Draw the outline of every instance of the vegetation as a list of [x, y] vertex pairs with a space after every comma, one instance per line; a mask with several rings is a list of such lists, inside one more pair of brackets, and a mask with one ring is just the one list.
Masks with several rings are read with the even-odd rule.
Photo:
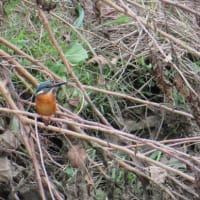
[[[200, 167], [199, 155], [200, 111], [199, 83], [200, 59], [200, 37], [199, 32], [200, 20], [200, 3], [194, 0], [177, 2], [169, 0], [151, 1], [110, 0], [94, 1], [89, 0], [83, 1], [56, 1], [2, 0], [0, 4], [0, 117], [0, 199], [82, 199], [86, 200], [93, 199], [101, 200], [106, 199], [150, 199], [154, 200], [167, 199], [200, 199], [199, 177]], [[68, 82], [55, 91], [58, 107], [57, 113], [52, 117], [50, 125], [45, 125], [35, 110], [34, 102], [35, 88], [42, 82], [48, 80], [59, 82]]]

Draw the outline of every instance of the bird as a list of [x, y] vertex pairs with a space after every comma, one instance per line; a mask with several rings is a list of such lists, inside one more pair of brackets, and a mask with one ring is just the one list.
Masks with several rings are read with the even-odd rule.
[[46, 124], [44, 125], [49, 125], [49, 123], [51, 116], [55, 114], [57, 109], [56, 101], [56, 97], [54, 96], [53, 89], [56, 87], [58, 87], [64, 84], [66, 84], [66, 82], [58, 82], [47, 81], [45, 82], [40, 83], [40, 85], [36, 88], [35, 95], [35, 105], [36, 111], [39, 115], [49, 117], [46, 119], [41, 120]]

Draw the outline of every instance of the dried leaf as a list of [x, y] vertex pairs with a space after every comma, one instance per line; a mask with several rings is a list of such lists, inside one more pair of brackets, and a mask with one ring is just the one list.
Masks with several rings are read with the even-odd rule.
[[164, 61], [167, 62], [171, 62], [172, 61], [172, 57], [171, 54], [169, 54], [165, 57]]
[[157, 85], [158, 88], [164, 93], [165, 93], [170, 102], [173, 103], [173, 86], [166, 78], [164, 74], [164, 68], [162, 62], [159, 60], [155, 59], [153, 64], [154, 66], [154, 73]]
[[159, 126], [160, 120], [160, 118], [156, 116], [149, 116], [137, 122], [133, 120], [126, 119], [122, 121], [123, 124], [126, 129], [126, 130], [131, 131], [136, 131], [141, 130], [147, 128], [154, 128], [158, 126]]
[[1, 194], [5, 194], [4, 198], [0, 198], [1, 199], [8, 199], [6, 194], [9, 194], [11, 190], [11, 185], [13, 173], [12, 175], [12, 172], [10, 159], [9, 161], [7, 157], [1, 157], [0, 160], [0, 190]]
[[75, 145], [70, 149], [69, 150], [67, 154], [67, 156], [71, 163], [71, 166], [75, 168], [84, 168], [84, 164], [87, 157], [87, 153], [86, 153], [85, 149], [84, 149], [79, 145]]
[[20, 144], [20, 142], [15, 133], [9, 130], [7, 130], [2, 134], [0, 136], [0, 144], [3, 148], [3, 146], [6, 147], [11, 148], [9, 147], [17, 148], [18, 148], [18, 147]]
[[165, 183], [165, 182], [167, 175], [167, 171], [165, 169], [155, 166], [150, 166], [149, 165], [148, 170], [150, 174], [150, 176], [156, 183], [161, 184]]
[[72, 97], [74, 98], [70, 98], [69, 101], [69, 105], [73, 106], [74, 107], [78, 107], [80, 103], [80, 101], [79, 97]]
[[48, 11], [48, 12], [56, 8], [56, 2], [51, 1], [53, 2], [50, 1], [36, 0], [37, 5], [39, 5], [44, 11]]
[[118, 57], [113, 57], [111, 60], [111, 64], [116, 65], [119, 59]]
[[0, 160], [0, 183], [4, 182], [5, 183], [10, 182], [12, 178], [12, 175], [11, 164], [7, 157], [1, 157]]
[[106, 17], [110, 16], [111, 18], [111, 16], [115, 18], [119, 15], [117, 11], [116, 13], [115, 10], [100, 0], [95, 0], [97, 1], [93, 1], [95, 2], [94, 9], [95, 12], [98, 17], [103, 18], [101, 17]]
[[174, 79], [174, 83], [178, 92], [183, 96], [186, 98], [189, 96], [189, 91], [187, 87], [185, 85], [183, 80], [179, 74], [176, 74], [175, 78]]
[[88, 64], [92, 63], [96, 63], [100, 65], [104, 65], [109, 64], [108, 60], [104, 57], [101, 55], [97, 55], [99, 56], [95, 56], [92, 58], [87, 62]]
[[102, 76], [100, 76], [98, 80], [98, 85], [101, 86], [105, 86], [106, 82], [104, 77]]

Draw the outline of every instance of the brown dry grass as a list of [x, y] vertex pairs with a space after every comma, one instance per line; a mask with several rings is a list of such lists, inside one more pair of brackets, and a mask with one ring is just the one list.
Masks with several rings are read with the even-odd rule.
[[[199, 62], [200, 52], [199, 17], [200, 3], [196, 1], [172, 1], [168, 0], [152, 1], [113, 1], [109, 0], [95, 1], [80, 1], [85, 13], [84, 28], [74, 26], [75, 10], [76, 1], [72, 4], [65, 2], [58, 3], [57, 8], [49, 13], [43, 11], [30, 1], [24, 0], [22, 4], [17, 6], [17, 11], [34, 11], [34, 16], [39, 16], [40, 24], [36, 23], [27, 12], [23, 13], [30, 32], [36, 31], [38, 41], [45, 30], [48, 34], [48, 38], [58, 54], [51, 58], [48, 54], [36, 59], [10, 42], [2, 31], [0, 42], [3, 48], [0, 52], [0, 59], [1, 127], [1, 158], [5, 160], [5, 165], [0, 166], [0, 184], [5, 183], [9, 186], [0, 191], [1, 198], [19, 199], [21, 195], [25, 199], [152, 199], [199, 199], [200, 193], [199, 179], [200, 163], [198, 156], [199, 148], [200, 105], [199, 90]], [[49, 126], [45, 126], [42, 122], [35, 120], [38, 116], [34, 113], [34, 104], [30, 101], [34, 93], [32, 88], [38, 85], [36, 77], [40, 79], [62, 81], [60, 77], [45, 66], [45, 59], [58, 59], [65, 65], [69, 81], [67, 87], [76, 88], [81, 93], [83, 102], [79, 115], [65, 108], [66, 100], [59, 100], [59, 110]], [[70, 27], [87, 49], [91, 57], [83, 64], [90, 74], [99, 74], [93, 85], [87, 85], [82, 83], [74, 68], [65, 57], [59, 41], [65, 32], [65, 28]], [[54, 19], [58, 22], [59, 34], [51, 26]], [[125, 15], [130, 17], [127, 21], [122, 23], [118, 21], [119, 17]], [[28, 62], [28, 67], [20, 64], [22, 59]], [[7, 30], [7, 26], [2, 26], [1, 30]], [[36, 193], [41, 197], [30, 197]], [[61, 92], [67, 92], [62, 87]]]

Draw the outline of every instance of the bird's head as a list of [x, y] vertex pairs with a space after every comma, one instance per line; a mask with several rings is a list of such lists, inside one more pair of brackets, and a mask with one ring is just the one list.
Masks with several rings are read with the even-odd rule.
[[58, 87], [64, 84], [66, 84], [66, 82], [59, 82], [45, 81], [47, 82], [42, 82], [37, 88], [35, 93], [36, 95], [36, 96], [40, 94], [46, 94], [50, 92], [52, 92], [52, 91], [54, 87]]

